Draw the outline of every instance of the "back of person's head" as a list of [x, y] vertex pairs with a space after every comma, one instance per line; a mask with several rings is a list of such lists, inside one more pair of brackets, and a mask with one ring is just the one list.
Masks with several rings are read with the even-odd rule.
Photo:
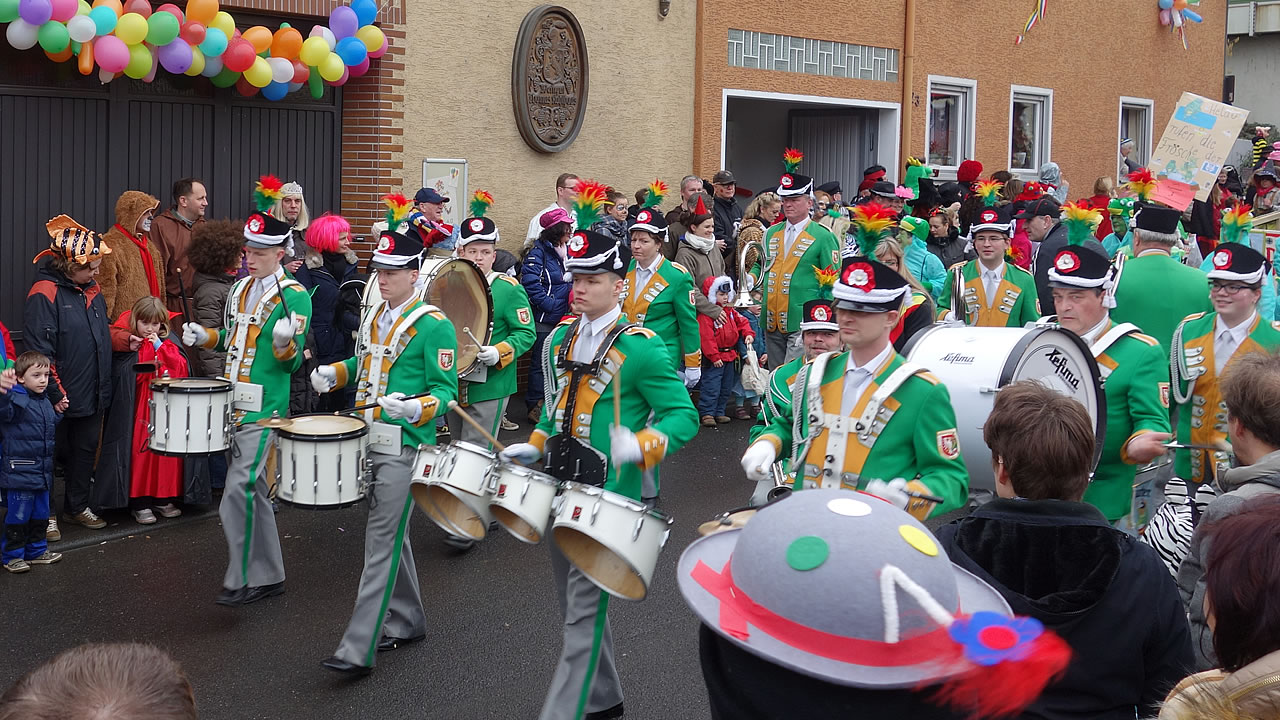
[[1010, 171], [1006, 170], [1000, 170], [992, 173], [991, 179], [1003, 183], [1009, 183], [1014, 177]]
[[110, 644], [87, 644], [66, 651], [23, 676], [0, 697], [0, 720], [193, 720], [198, 717], [192, 687], [180, 665], [163, 651], [155, 647], [137, 643], [114, 643]]
[[993, 463], [1004, 465], [1017, 496], [1029, 500], [1053, 499], [1079, 501], [1088, 487], [1095, 445], [1095, 427], [1087, 411], [1079, 402], [1035, 381], [1027, 380], [1011, 384], [998, 391], [992, 411], [983, 428], [984, 440], [991, 450]]
[[1114, 183], [1111, 177], [1105, 176], [1096, 179], [1093, 188], [1094, 195], [1107, 196], [1111, 196], [1114, 189]]
[[1229, 516], [1204, 528], [1205, 537], [1212, 540], [1205, 562], [1205, 612], [1213, 621], [1213, 648], [1224, 670], [1234, 672], [1264, 656], [1280, 649], [1280, 505], [1280, 499], [1270, 498], [1255, 502], [1243, 512]]
[[1171, 248], [1178, 243], [1179, 237], [1177, 233], [1161, 233], [1134, 227], [1135, 240], [1140, 242], [1159, 245], [1164, 247]]
[[492, 267], [495, 272], [502, 273], [506, 273], [518, 263], [518, 258], [508, 250], [499, 249], [496, 250], [494, 262]]
[[1220, 388], [1229, 416], [1238, 422], [1261, 442], [1273, 449], [1280, 449], [1280, 355], [1264, 352], [1253, 352], [1234, 358], [1226, 368], [1220, 382]]
[[[239, 220], [209, 220], [196, 226], [192, 231], [192, 240], [188, 253], [188, 261], [196, 271], [213, 276], [219, 276], [239, 266], [244, 244], [243, 228], [244, 223]], [[193, 289], [191, 285], [186, 285], [188, 292]]]
[[645, 200], [648, 194], [648, 187], [642, 187], [635, 192], [634, 197], [636, 204], [642, 204]]
[[52, 364], [50, 358], [41, 353], [33, 351], [28, 351], [19, 355], [15, 360], [14, 371], [17, 377], [22, 378], [30, 368], [50, 368]]

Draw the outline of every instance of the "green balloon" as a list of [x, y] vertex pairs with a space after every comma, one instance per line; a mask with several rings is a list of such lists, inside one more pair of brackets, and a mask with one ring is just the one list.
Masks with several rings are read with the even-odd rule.
[[150, 72], [153, 60], [151, 51], [143, 44], [129, 46], [129, 60], [124, 71], [125, 75], [133, 79], [142, 79]]
[[0, 23], [8, 23], [16, 20], [19, 16], [19, 0], [0, 0]]
[[323, 95], [323, 80], [320, 75], [318, 68], [311, 66], [308, 81], [310, 94], [313, 99], [320, 99]]
[[210, 79], [213, 85], [220, 88], [228, 88], [234, 86], [237, 81], [240, 77], [241, 73], [232, 71], [224, 67], [221, 71]]
[[64, 51], [70, 43], [70, 37], [66, 25], [60, 22], [50, 20], [39, 27], [37, 37], [40, 47], [50, 53], [58, 53]]
[[161, 47], [168, 44], [178, 37], [180, 30], [180, 25], [176, 17], [168, 12], [155, 12], [147, 19], [148, 27], [146, 41], [157, 47]]

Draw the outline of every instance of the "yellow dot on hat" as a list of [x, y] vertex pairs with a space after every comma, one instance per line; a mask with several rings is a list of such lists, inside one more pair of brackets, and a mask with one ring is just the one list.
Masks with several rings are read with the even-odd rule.
[[816, 536], [803, 536], [792, 541], [787, 550], [787, 563], [793, 569], [799, 571], [807, 571], [815, 569], [823, 564], [829, 556], [829, 547], [826, 541]]
[[937, 556], [939, 551], [937, 546], [933, 539], [924, 531], [915, 526], [903, 524], [899, 526], [899, 532], [903, 539], [912, 547], [922, 553], [929, 556]]
[[832, 512], [841, 515], [849, 517], [859, 517], [871, 514], [871, 507], [866, 503], [856, 499], [850, 498], [838, 498], [832, 500], [827, 503], [827, 509]]

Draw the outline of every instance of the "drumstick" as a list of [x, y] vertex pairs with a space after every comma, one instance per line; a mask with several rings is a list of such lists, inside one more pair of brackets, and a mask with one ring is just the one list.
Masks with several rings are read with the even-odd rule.
[[483, 347], [483, 342], [482, 344], [471, 331], [469, 327], [464, 327], [463, 329], [466, 334], [476, 343], [477, 347]]
[[[348, 409], [332, 412], [333, 415], [347, 414], [381, 407], [375, 402], [364, 405], [356, 406]], [[397, 399], [404, 400], [416, 399], [433, 394], [429, 391], [425, 392], [406, 396]]]
[[197, 319], [191, 311], [189, 303], [182, 278], [182, 270], [179, 266], [176, 270], [179, 289], [182, 296], [182, 304], [187, 322], [197, 322]]
[[456, 401], [450, 401], [447, 406], [449, 410], [456, 413], [460, 416], [483, 436], [487, 441], [491, 443], [495, 450], [501, 452], [506, 447], [500, 442], [485, 428], [460, 407]]
[[277, 291], [283, 311], [284, 317], [288, 318], [290, 314], [284, 294], [278, 279], [278, 275], [273, 275], [273, 279], [275, 280]]
[[1164, 443], [1163, 446], [1170, 449], [1181, 450], [1201, 450], [1219, 452], [1226, 452], [1226, 449], [1215, 445], [1189, 444], [1185, 444], [1174, 442]]

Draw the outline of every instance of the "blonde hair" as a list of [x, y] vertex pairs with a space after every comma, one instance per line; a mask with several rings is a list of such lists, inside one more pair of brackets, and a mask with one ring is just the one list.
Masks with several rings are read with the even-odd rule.
[[895, 260], [898, 266], [897, 273], [904, 278], [915, 291], [927, 294], [920, 282], [911, 272], [905, 262], [904, 250], [897, 240], [892, 238], [881, 240], [875, 251], [876, 259], [882, 261], [891, 258]]
[[[758, 195], [749, 203], [744, 212], [744, 218], [748, 219], [755, 218], [760, 219], [760, 214], [764, 208], [770, 205], [781, 205], [781, 198], [775, 192], [763, 192]], [[768, 224], [772, 224], [773, 218], [767, 218]]]
[[1114, 196], [1114, 183], [1111, 177], [1105, 176], [1096, 179], [1093, 188], [1094, 195], [1099, 195]]
[[130, 322], [130, 331], [135, 335], [141, 334], [138, 330], [138, 323], [143, 322], [159, 323], [158, 337], [165, 338], [168, 334], [168, 322], [170, 318], [167, 308], [159, 298], [152, 296], [145, 296], [136, 301], [131, 309]]

